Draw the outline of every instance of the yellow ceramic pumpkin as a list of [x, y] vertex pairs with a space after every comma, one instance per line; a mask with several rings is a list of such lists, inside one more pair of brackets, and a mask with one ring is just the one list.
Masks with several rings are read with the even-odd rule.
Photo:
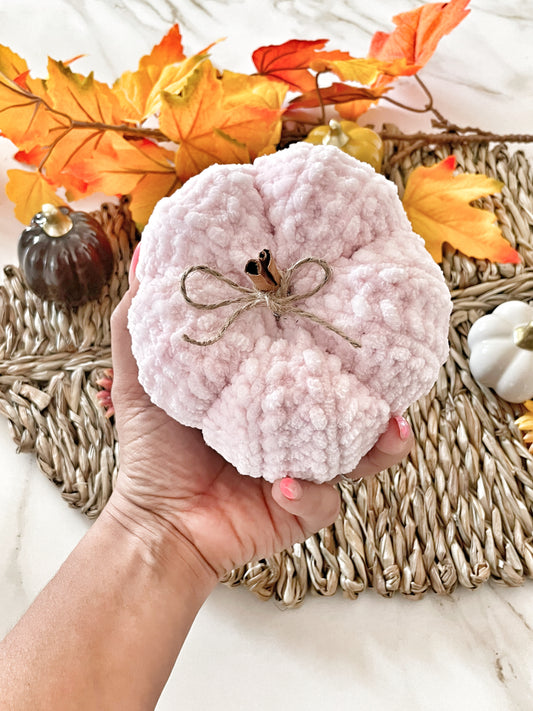
[[304, 140], [314, 144], [333, 145], [357, 159], [370, 164], [376, 171], [380, 171], [383, 158], [383, 144], [379, 135], [371, 129], [359, 126], [357, 123], [349, 121], [339, 121], [332, 119], [328, 125], [322, 125], [314, 128]]

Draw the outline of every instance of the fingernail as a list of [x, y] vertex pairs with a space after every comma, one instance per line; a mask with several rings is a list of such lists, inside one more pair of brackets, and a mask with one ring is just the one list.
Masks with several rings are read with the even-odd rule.
[[284, 477], [280, 482], [279, 487], [282, 494], [289, 500], [293, 501], [301, 498], [302, 494], [302, 488], [298, 481], [295, 480], [290, 477]]
[[409, 437], [411, 432], [411, 428], [408, 422], [404, 417], [400, 416], [395, 416], [394, 418], [398, 428], [399, 436], [402, 441], [406, 441]]
[[136, 270], [140, 252], [140, 242], [135, 249], [131, 260], [129, 274], [130, 282], [135, 275]]

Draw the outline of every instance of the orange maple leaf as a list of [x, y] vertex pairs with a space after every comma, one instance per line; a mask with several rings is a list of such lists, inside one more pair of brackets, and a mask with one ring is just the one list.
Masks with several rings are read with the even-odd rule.
[[454, 175], [456, 161], [454, 156], [450, 156], [432, 167], [418, 167], [411, 174], [406, 185], [403, 201], [403, 205], [414, 231], [424, 239], [428, 250], [436, 262], [442, 262], [442, 246], [445, 242], [470, 257], [498, 262], [518, 264], [521, 260], [520, 256], [503, 236], [496, 223], [496, 216], [487, 210], [476, 208], [470, 205], [473, 200], [499, 192], [503, 186], [501, 182], [482, 174], [470, 174]]
[[92, 73], [86, 77], [75, 73], [61, 62], [49, 60], [49, 77], [47, 81], [48, 95], [54, 109], [69, 117], [69, 123], [76, 122], [75, 128], [64, 127], [62, 131], [58, 130], [52, 150], [44, 163], [47, 177], [68, 188], [68, 199], [77, 199], [88, 193], [86, 185], [76, 180], [75, 173], [65, 171], [70, 162], [78, 162], [91, 157], [98, 148], [106, 132], [106, 126], [125, 126], [131, 115], [125, 114], [118, 99], [107, 84], [95, 80]]
[[172, 183], [176, 176], [173, 163], [173, 152], [145, 138], [137, 139], [126, 139], [115, 133], [109, 133], [101, 140], [98, 152], [79, 161], [72, 161], [65, 171], [75, 175], [86, 183], [88, 192], [102, 192], [109, 195], [122, 195], [130, 193], [135, 187], [143, 175], [148, 174], [166, 175]]
[[47, 148], [37, 145], [27, 151], [23, 150], [17, 151], [14, 156], [15, 160], [23, 164], [38, 167], [47, 154]]
[[113, 89], [123, 105], [129, 107], [135, 115], [136, 120], [141, 120], [146, 117], [146, 111], [147, 103], [155, 85], [160, 81], [161, 75], [165, 68], [181, 63], [186, 59], [183, 49], [181, 35], [178, 24], [174, 24], [163, 38], [159, 44], [155, 45], [151, 52], [140, 59], [137, 71], [125, 71], [114, 84]]
[[452, 0], [447, 3], [429, 3], [410, 11], [396, 15], [393, 20], [397, 28], [391, 33], [376, 32], [372, 39], [368, 56], [375, 59], [384, 60], [406, 59], [407, 63], [401, 73], [405, 75], [412, 75], [425, 65], [433, 54], [441, 38], [453, 29], [469, 14], [470, 10], [465, 9], [470, 0]]
[[100, 144], [98, 152], [90, 157], [78, 162], [73, 162], [66, 168], [66, 172], [71, 173], [86, 184], [86, 193], [102, 192], [108, 195], [122, 195], [129, 194], [131, 198], [130, 208], [135, 221], [142, 225], [146, 222], [151, 210], [161, 198], [171, 194], [180, 184], [173, 165], [173, 152], [147, 139], [125, 139], [117, 133], [105, 135]]
[[257, 69], [258, 73], [286, 83], [290, 90], [305, 92], [311, 91], [316, 86], [315, 78], [308, 69], [314, 64], [319, 67], [329, 61], [353, 59], [348, 53], [339, 51], [319, 51], [330, 41], [325, 39], [315, 40], [299, 40], [293, 39], [279, 45], [272, 45], [261, 47], [253, 52], [252, 59]]
[[176, 95], [163, 92], [160, 119], [160, 128], [168, 138], [180, 144], [175, 159], [176, 171], [183, 182], [213, 163], [246, 163], [258, 153], [260, 147], [266, 148], [275, 124], [280, 120], [281, 111], [255, 102], [241, 103], [225, 96], [223, 83], [210, 61], [206, 60], [196, 68], [180, 94]]
[[21, 149], [30, 149], [37, 144], [43, 144], [50, 139], [51, 132], [65, 127], [68, 123], [59, 115], [50, 111], [48, 103], [49, 99], [44, 81], [30, 78], [27, 62], [7, 47], [0, 45], [0, 132]]

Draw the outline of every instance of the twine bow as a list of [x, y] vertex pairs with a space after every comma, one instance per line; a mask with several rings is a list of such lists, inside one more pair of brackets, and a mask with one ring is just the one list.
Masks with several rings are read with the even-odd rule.
[[[233, 305], [237, 307], [222, 325], [217, 333], [210, 338], [199, 341], [183, 333], [183, 339], [189, 343], [201, 346], [207, 346], [219, 341], [234, 322], [244, 313], [257, 307], [264, 306], [268, 307], [276, 319], [288, 314], [310, 320], [337, 334], [356, 348], [361, 346], [355, 340], [329, 322], [314, 314], [298, 308], [296, 302], [309, 298], [322, 289], [332, 278], [332, 269], [323, 259], [308, 257], [299, 260], [286, 270], [278, 270], [267, 249], [260, 253], [258, 260], [250, 260], [246, 266], [245, 271], [254, 283], [252, 288], [242, 286], [209, 266], [199, 265], [189, 267], [182, 275], [180, 286], [183, 297], [188, 304], [199, 310], [213, 310], [226, 306]], [[187, 290], [187, 280], [193, 272], [203, 272], [228, 285], [241, 294], [241, 296], [212, 303], [202, 303], [191, 298]], [[317, 264], [324, 272], [322, 278], [313, 288], [301, 293], [291, 293], [291, 281], [295, 272], [308, 263]], [[258, 288], [259, 283], [264, 285]]]

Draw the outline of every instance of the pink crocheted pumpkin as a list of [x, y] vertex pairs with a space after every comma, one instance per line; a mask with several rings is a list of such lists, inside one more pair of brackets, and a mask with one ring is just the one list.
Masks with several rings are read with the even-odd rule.
[[[251, 165], [214, 165], [186, 183], [176, 194], [159, 202], [144, 232], [137, 273], [141, 285], [129, 311], [129, 325], [140, 381], [154, 403], [183, 424], [201, 429], [206, 442], [244, 474], [273, 481], [286, 475], [321, 482], [351, 472], [386, 428], [391, 415], [399, 414], [431, 388], [448, 353], [447, 337], [451, 300], [441, 272], [409, 224], [393, 183], [335, 147], [300, 144], [258, 159]], [[287, 293], [301, 295], [278, 317], [262, 295], [229, 326], [226, 321], [243, 303], [233, 303], [210, 309], [198, 308], [185, 299], [181, 286], [187, 268], [206, 265], [243, 288], [254, 289], [243, 267], [265, 249], [270, 251], [281, 273], [308, 256], [325, 261], [327, 268], [315, 262], [301, 264], [291, 275]], [[242, 292], [209, 272], [192, 270], [187, 276], [185, 293], [192, 302], [206, 305], [244, 297]], [[223, 334], [209, 345], [197, 345], [186, 340], [211, 341], [226, 324]], [[332, 270], [330, 280], [323, 285], [325, 268]]]

